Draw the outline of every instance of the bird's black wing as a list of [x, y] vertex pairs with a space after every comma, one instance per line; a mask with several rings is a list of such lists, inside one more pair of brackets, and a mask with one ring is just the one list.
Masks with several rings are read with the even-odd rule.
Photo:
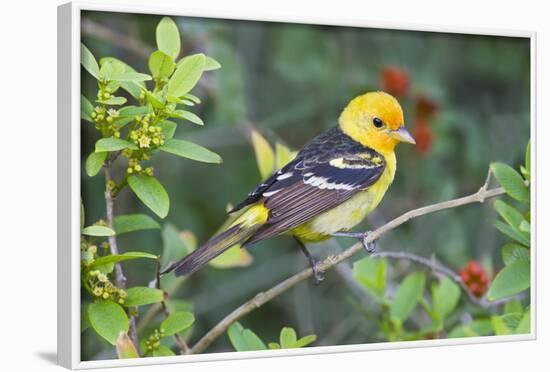
[[385, 162], [382, 156], [371, 149], [363, 146], [342, 133], [337, 127], [316, 138], [297, 155], [295, 160], [276, 173], [254, 191], [252, 203], [263, 200], [264, 205], [270, 212], [265, 226], [247, 241], [247, 245], [279, 234], [293, 228], [334, 207], [347, 200], [357, 192], [366, 189], [378, 180], [385, 168]]

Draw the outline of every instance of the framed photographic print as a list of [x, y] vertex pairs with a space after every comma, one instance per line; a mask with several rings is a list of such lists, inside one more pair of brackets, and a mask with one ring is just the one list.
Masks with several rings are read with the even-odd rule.
[[536, 145], [534, 111], [534, 33], [418, 27], [309, 19], [305, 16], [281, 19], [244, 14], [237, 16], [172, 9], [163, 10], [74, 2], [58, 7], [59, 147], [58, 351], [60, 364], [73, 369], [170, 363], [523, 340], [534, 339], [536, 311], [532, 277], [536, 255], [533, 236], [536, 232], [534, 149]]

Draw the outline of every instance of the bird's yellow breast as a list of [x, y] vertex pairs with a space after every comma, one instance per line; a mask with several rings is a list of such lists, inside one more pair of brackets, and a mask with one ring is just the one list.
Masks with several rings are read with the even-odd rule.
[[379, 180], [366, 190], [359, 192], [348, 200], [336, 207], [317, 216], [311, 220], [291, 230], [290, 233], [305, 242], [312, 242], [321, 241], [328, 238], [335, 232], [349, 230], [358, 224], [372, 212], [377, 207], [394, 178], [396, 169], [396, 159], [393, 152], [384, 156], [386, 161], [386, 167]]

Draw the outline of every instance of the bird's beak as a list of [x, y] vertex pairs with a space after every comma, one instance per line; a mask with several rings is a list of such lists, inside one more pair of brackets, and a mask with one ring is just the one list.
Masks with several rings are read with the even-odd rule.
[[399, 128], [400, 129], [390, 131], [390, 136], [398, 140], [399, 141], [408, 143], [412, 144], [416, 144], [415, 140], [407, 129], [403, 126]]

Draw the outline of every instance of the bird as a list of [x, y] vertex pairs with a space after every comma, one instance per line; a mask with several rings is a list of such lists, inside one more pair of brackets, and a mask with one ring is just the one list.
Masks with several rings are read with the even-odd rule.
[[306, 244], [325, 240], [335, 236], [345, 236], [359, 239], [367, 251], [372, 252], [374, 248], [366, 239], [368, 232], [354, 232], [350, 231], [378, 206], [395, 177], [396, 167], [395, 146], [401, 142], [415, 144], [414, 138], [405, 127], [403, 109], [395, 97], [383, 91], [375, 91], [362, 94], [352, 99], [340, 114], [336, 125], [314, 138], [299, 151], [295, 158], [261, 183], [228, 213], [240, 213], [228, 228], [214, 236], [200, 247], [162, 271], [162, 275], [175, 271], [176, 276], [190, 275], [219, 255], [236, 244], [246, 247], [263, 240], [284, 234], [292, 235], [308, 260], [317, 285], [323, 279], [323, 273], [317, 269], [317, 259], [307, 251]]

